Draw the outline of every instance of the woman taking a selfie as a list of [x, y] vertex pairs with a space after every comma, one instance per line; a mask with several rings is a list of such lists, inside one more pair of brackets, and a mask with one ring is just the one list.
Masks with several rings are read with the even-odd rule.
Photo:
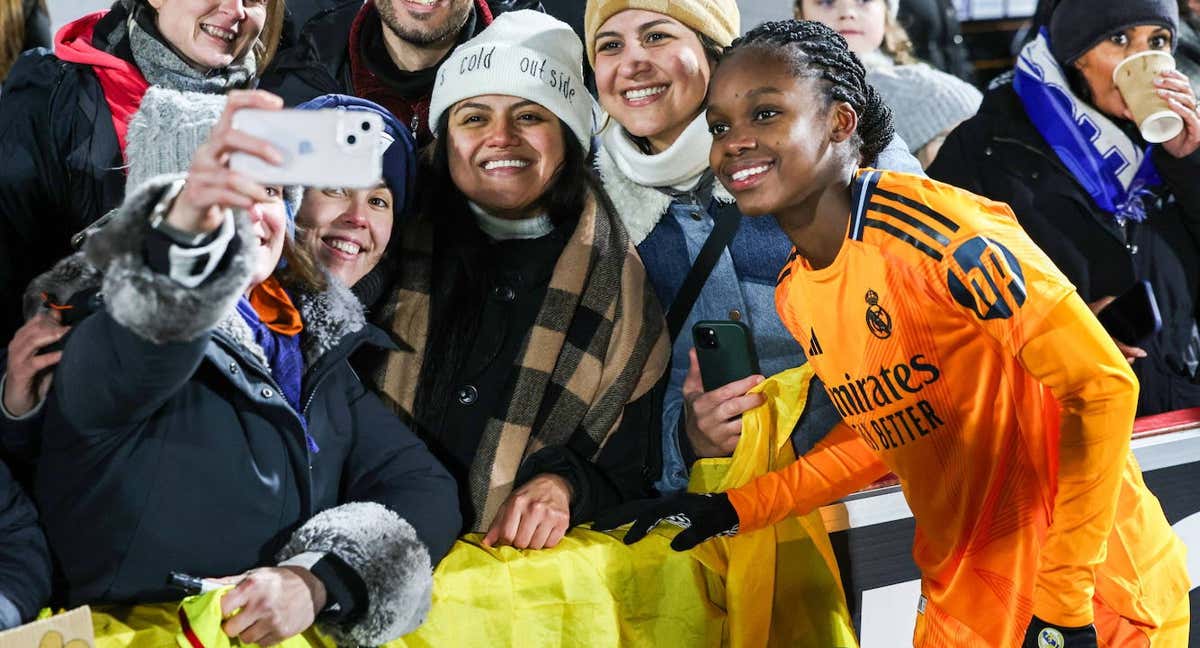
[[[586, 14], [587, 48], [595, 73], [599, 101], [610, 119], [601, 134], [596, 168], [641, 258], [673, 328], [670, 380], [664, 400], [662, 429], [663, 471], [656, 485], [662, 493], [686, 489], [691, 465], [697, 458], [731, 456], [741, 432], [740, 415], [761, 403], [760, 396], [745, 393], [762, 378], [756, 375], [704, 392], [696, 359], [690, 357], [693, 325], [700, 320], [739, 320], [750, 328], [763, 374], [771, 375], [803, 363], [805, 349], [789, 335], [773, 309], [775, 274], [791, 249], [786, 237], [769, 221], [744, 218], [731, 196], [708, 169], [709, 136], [703, 116], [709, 77], [720, 53], [739, 33], [740, 14], [734, 0], [667, 2], [646, 0], [588, 0]], [[838, 420], [816, 380], [793, 442], [802, 453]], [[871, 164], [920, 173], [920, 166], [897, 137]], [[700, 252], [711, 238], [723, 239], [708, 260], [706, 274]], [[698, 283], [687, 281], [698, 271]], [[683, 290], [691, 282], [696, 291]]]
[[160, 86], [175, 90], [224, 94], [233, 89], [253, 87], [258, 74], [269, 62], [278, 40], [284, 12], [282, 0], [118, 0], [109, 11], [87, 15], [65, 26], [57, 35], [53, 52], [32, 53], [17, 60], [0, 94], [0, 158], [6, 161], [0, 176], [0, 339], [8, 340], [20, 323], [19, 297], [30, 280], [69, 252], [71, 237], [120, 203], [125, 191], [126, 128], [148, 86]]
[[504, 13], [480, 35], [458, 47], [439, 70], [431, 106], [436, 139], [423, 178], [417, 218], [402, 229], [398, 283], [389, 306], [391, 332], [411, 349], [391, 352], [376, 374], [376, 388], [410, 419], [458, 481], [467, 528], [486, 533], [483, 543], [535, 548], [554, 547], [572, 524], [589, 520], [596, 510], [648, 493], [655, 473], [655, 386], [663, 372], [667, 354], [661, 311], [631, 243], [585, 163], [591, 140], [592, 101], [583, 84], [581, 46], [570, 26], [535, 11]]
[[[1021, 224], [1100, 315], [1114, 298], [1131, 295], [1113, 307], [1140, 324], [1134, 338], [1115, 339], [1131, 363], [1140, 383], [1139, 416], [1200, 406], [1200, 336], [1197, 332], [1200, 278], [1200, 116], [1188, 78], [1175, 71], [1145, 77], [1145, 93], [1157, 96], [1182, 127], [1176, 137], [1149, 145], [1137, 126], [1129, 104], [1115, 85], [1113, 71], [1125, 58], [1154, 50], [1168, 55], [1174, 49], [1178, 17], [1176, 0], [1107, 1], [1064, 0], [1053, 10], [1048, 29], [1023, 48], [1014, 77], [989, 92], [977, 116], [960, 125], [949, 137], [928, 173], [933, 177], [1011, 205]], [[1154, 314], [1145, 299], [1135, 299], [1142, 280], [1150, 283], [1163, 326], [1157, 333], [1151, 328]]]
[[[187, 177], [158, 176], [147, 181], [85, 245], [86, 258], [102, 275], [103, 309], [79, 322], [69, 336], [46, 403], [34, 496], [63, 575], [67, 603], [140, 603], [179, 599], [167, 576], [176, 571], [238, 583], [222, 600], [226, 633], [248, 643], [274, 644], [317, 623], [340, 643], [377, 646], [418, 626], [429, 606], [432, 567], [449, 548], [460, 526], [454, 482], [421, 442], [358, 379], [347, 359], [358, 348], [392, 346], [386, 336], [366, 322], [360, 304], [340, 282], [328, 279], [293, 238], [290, 218], [298, 192], [260, 185], [225, 166], [230, 153], [246, 153], [277, 164], [280, 156], [266, 142], [233, 130], [231, 115], [242, 108], [277, 109], [282, 102], [269, 94], [235, 92], [207, 142], [196, 152]], [[169, 158], [174, 142], [165, 136], [161, 153]]]

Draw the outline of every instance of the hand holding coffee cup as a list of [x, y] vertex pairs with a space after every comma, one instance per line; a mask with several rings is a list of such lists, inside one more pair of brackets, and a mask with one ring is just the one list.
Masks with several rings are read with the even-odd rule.
[[1165, 51], [1153, 50], [1138, 53], [1125, 59], [1114, 69], [1113, 79], [1143, 137], [1150, 143], [1161, 143], [1166, 151], [1176, 157], [1185, 157], [1200, 148], [1200, 116], [1197, 112], [1197, 102], [1187, 77], [1176, 70], [1174, 58]]
[[1195, 93], [1187, 76], [1176, 70], [1163, 73], [1156, 81], [1159, 95], [1167, 99], [1172, 110], [1183, 119], [1184, 129], [1177, 137], [1160, 144], [1168, 153], [1177, 158], [1188, 157], [1200, 148], [1200, 110]]
[[1171, 109], [1168, 99], [1159, 94], [1156, 81], [1162, 73], [1175, 70], [1175, 60], [1169, 53], [1158, 50], [1138, 52], [1124, 60], [1113, 70], [1113, 80], [1129, 109], [1144, 139], [1151, 143], [1161, 143], [1173, 139], [1184, 130], [1183, 118]]

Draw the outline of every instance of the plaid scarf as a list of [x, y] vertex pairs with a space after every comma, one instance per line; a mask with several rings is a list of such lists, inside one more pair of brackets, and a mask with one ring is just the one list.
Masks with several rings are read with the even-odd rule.
[[[469, 477], [469, 491], [475, 513], [475, 531], [485, 531], [512, 490], [521, 461], [543, 447], [567, 445], [590, 448], [594, 460], [620, 423], [624, 406], [650, 391], [667, 367], [668, 353], [664, 317], [637, 253], [616, 217], [599, 206], [595, 196], [590, 194], [576, 228], [556, 263], [548, 292], [533, 326], [526, 334], [516, 367], [504, 389], [504, 401], [486, 425]], [[413, 350], [391, 352], [374, 375], [375, 383], [394, 408], [411, 417], [429, 331], [432, 277], [433, 225], [427, 217], [409, 223], [401, 234], [400, 267], [395, 292], [386, 312], [391, 313], [390, 328]]]

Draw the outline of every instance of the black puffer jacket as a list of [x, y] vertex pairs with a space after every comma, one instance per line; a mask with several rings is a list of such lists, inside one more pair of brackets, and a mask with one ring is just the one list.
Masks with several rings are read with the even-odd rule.
[[7, 341], [21, 324], [20, 297], [28, 282], [70, 252], [69, 237], [121, 203], [125, 181], [120, 148], [100, 83], [89, 66], [62, 61], [45, 49], [25, 53], [11, 70], [0, 96], [0, 213], [0, 340]]
[[1150, 356], [1133, 363], [1140, 382], [1139, 416], [1200, 405], [1200, 387], [1194, 380], [1194, 350], [1200, 269], [1200, 153], [1178, 160], [1155, 146], [1153, 159], [1166, 184], [1157, 201], [1148, 201], [1148, 220], [1119, 227], [1113, 217], [1100, 209], [1062, 163], [1030, 121], [1011, 83], [1000, 84], [987, 94], [978, 115], [960, 125], [947, 140], [928, 172], [931, 177], [1010, 204], [1023, 227], [1075, 285], [1086, 302], [1123, 294], [1138, 280], [1150, 280], [1164, 321], [1162, 331], [1142, 346]]
[[[347, 360], [362, 345], [390, 345], [383, 333], [367, 324], [360, 305], [347, 289], [335, 286], [320, 295], [300, 294], [295, 298], [305, 326], [301, 341], [305, 367], [300, 400], [306, 426], [281, 394], [250, 328], [233, 308], [249, 275], [248, 251], [230, 251], [223, 262], [227, 267], [190, 290], [145, 265], [146, 218], [164, 187], [152, 186], [127, 200], [118, 216], [87, 243], [88, 260], [106, 273], [101, 284], [106, 308], [79, 323], [70, 335], [48, 399], [34, 492], [51, 547], [67, 580], [66, 603], [147, 602], [179, 598], [166, 584], [170, 570], [205, 576], [231, 575], [310, 552], [332, 554], [355, 574], [347, 583], [344, 568], [320, 577], [331, 591], [364, 591], [366, 601], [355, 616], [324, 626], [341, 644], [376, 645], [412, 630], [428, 612], [432, 565], [448, 551], [460, 528], [455, 482], [421, 442], [360, 382]], [[66, 278], [77, 276], [63, 265], [83, 261], [78, 254], [54, 269]], [[244, 221], [241, 238], [253, 235]], [[54, 273], [38, 282], [54, 283]]]

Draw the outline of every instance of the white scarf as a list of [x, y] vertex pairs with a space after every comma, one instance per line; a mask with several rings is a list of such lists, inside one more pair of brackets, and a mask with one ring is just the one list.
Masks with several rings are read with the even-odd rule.
[[553, 231], [554, 227], [548, 214], [543, 213], [536, 216], [519, 219], [508, 219], [496, 217], [488, 213], [481, 207], [473, 202], [468, 201], [468, 205], [475, 217], [477, 225], [488, 236], [494, 240], [499, 241], [518, 239], [535, 239], [546, 235]]
[[656, 154], [644, 154], [630, 139], [623, 127], [615, 123], [601, 135], [604, 147], [611, 155], [617, 167], [626, 177], [643, 186], [660, 188], [669, 187], [678, 191], [690, 191], [696, 187], [702, 174], [708, 167], [712, 138], [709, 132], [704, 112], [698, 115], [666, 150]]

